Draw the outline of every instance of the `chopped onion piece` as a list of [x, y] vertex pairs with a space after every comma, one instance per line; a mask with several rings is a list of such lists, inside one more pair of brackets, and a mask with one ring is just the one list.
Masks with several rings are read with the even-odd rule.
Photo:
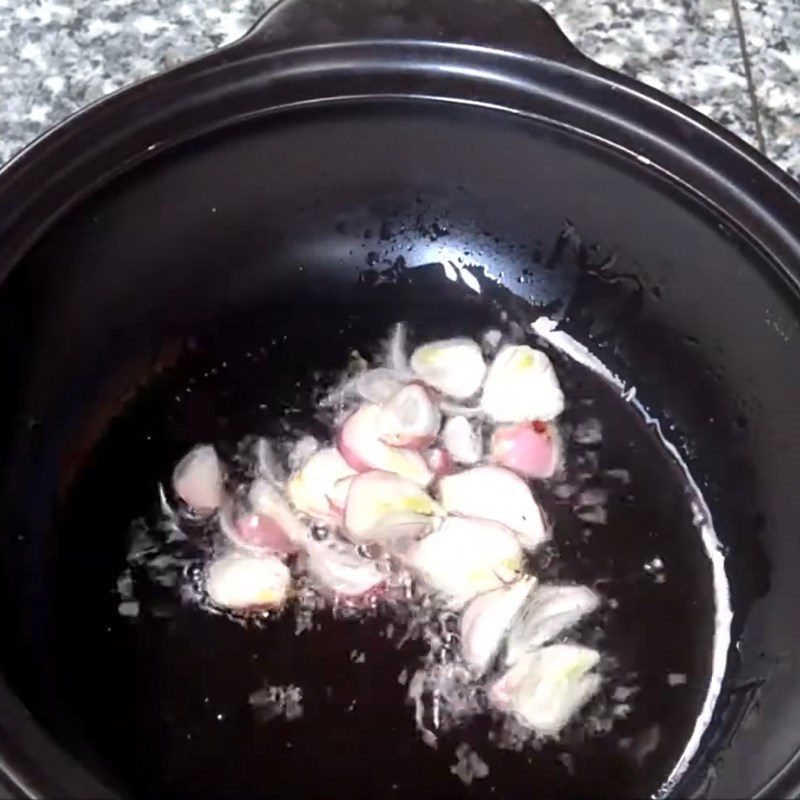
[[547, 737], [556, 737], [577, 711], [587, 703], [600, 687], [601, 679], [599, 675], [590, 671], [599, 663], [600, 657], [597, 651], [575, 644], [555, 644], [535, 651], [527, 655], [490, 687], [489, 698], [499, 710], [512, 713], [520, 723]]
[[490, 521], [451, 517], [445, 520], [440, 527], [413, 547], [408, 554], [408, 563], [435, 591], [443, 595], [453, 607], [460, 607], [479, 594], [496, 589], [515, 580], [522, 569], [523, 555], [516, 537], [506, 528]]
[[481, 401], [482, 409], [496, 422], [517, 422], [537, 420], [549, 421], [560, 415], [564, 408], [564, 399], [555, 370], [550, 360], [545, 354], [526, 345], [506, 345], [500, 349], [487, 374]]
[[379, 404], [387, 401], [403, 388], [404, 382], [396, 371], [385, 368], [376, 368], [363, 373], [355, 379], [355, 388], [359, 395], [368, 402]]
[[386, 444], [398, 447], [422, 448], [432, 443], [438, 432], [441, 422], [441, 414], [424, 387], [417, 384], [411, 384], [402, 388], [382, 406], [377, 422], [379, 437]]
[[486, 368], [480, 348], [473, 340], [464, 338], [455, 338], [425, 344], [415, 350], [411, 358], [411, 369], [423, 382], [456, 399], [465, 399], [471, 397], [480, 389], [486, 372]]
[[527, 478], [549, 478], [554, 474], [560, 461], [561, 453], [561, 445], [557, 430], [554, 425], [537, 420], [531, 423], [525, 422], [507, 426], [498, 427], [493, 434], [491, 442], [491, 456], [493, 461]]
[[548, 538], [542, 513], [525, 481], [511, 471], [496, 466], [479, 466], [460, 473], [442, 478], [439, 484], [439, 496], [441, 504], [447, 512], [463, 516], [489, 520], [502, 524], [515, 532], [526, 549], [535, 549]]
[[454, 460], [460, 463], [470, 465], [477, 463], [482, 455], [482, 442], [480, 434], [471, 424], [465, 416], [456, 416], [449, 419], [445, 424], [442, 434], [442, 442]]
[[509, 585], [481, 595], [472, 600], [463, 613], [460, 622], [460, 633], [462, 644], [462, 653], [467, 664], [478, 674], [483, 674], [498, 651], [505, 635], [519, 610], [537, 584], [536, 577], [528, 576]]
[[236, 610], [254, 610], [281, 607], [286, 600], [290, 586], [290, 573], [288, 568], [279, 558], [270, 556], [258, 557], [232, 553], [217, 559], [207, 568], [205, 578], [205, 587], [209, 598], [214, 605], [224, 608]]
[[288, 484], [287, 491], [289, 498], [296, 509], [319, 521], [335, 524], [339, 520], [340, 515], [330, 501], [330, 495], [334, 493], [337, 482], [356, 474], [335, 448], [326, 448], [313, 454], [301, 469], [293, 475]]
[[355, 477], [358, 473], [341, 479], [335, 482], [328, 492], [327, 496], [331, 507], [338, 517], [340, 522], [345, 508], [349, 489]]
[[219, 459], [213, 445], [198, 445], [182, 458], [173, 471], [172, 481], [174, 490], [184, 503], [197, 513], [203, 515], [209, 515], [220, 507], [223, 497], [223, 474]]
[[253, 512], [271, 520], [283, 530], [288, 538], [300, 548], [304, 547], [310, 538], [310, 532], [308, 528], [295, 514], [290, 505], [279, 490], [267, 481], [258, 479], [254, 482], [249, 491], [248, 499]]
[[575, 625], [599, 606], [600, 598], [596, 593], [587, 587], [576, 585], [545, 585], [538, 588], [532, 595], [511, 628], [507, 641], [506, 664], [512, 665], [529, 652], [551, 641], [565, 631]]
[[307, 566], [309, 574], [334, 596], [346, 598], [355, 598], [366, 597], [378, 591], [385, 584], [385, 576], [374, 562], [359, 555], [354, 548], [339, 541], [329, 539], [321, 542], [312, 541], [307, 548]]
[[338, 444], [340, 452], [349, 465], [357, 471], [362, 472], [374, 469], [393, 473], [412, 481], [423, 487], [428, 485], [434, 477], [421, 454], [415, 451], [389, 446], [380, 440], [378, 424], [381, 409], [379, 405], [369, 404], [361, 407], [346, 420], [339, 433]]
[[348, 536], [354, 543], [383, 543], [395, 538], [413, 538], [427, 534], [436, 522], [436, 518], [442, 514], [440, 506], [417, 484], [393, 474], [380, 471], [372, 471], [361, 474], [353, 479], [349, 489], [344, 517], [344, 525]]

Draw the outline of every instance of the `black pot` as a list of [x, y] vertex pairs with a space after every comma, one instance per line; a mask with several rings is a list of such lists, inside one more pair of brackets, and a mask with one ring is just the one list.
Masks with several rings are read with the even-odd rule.
[[[1, 363], [6, 379], [1, 400], [3, 686], [0, 692], [0, 764], [12, 795], [74, 797], [157, 792], [160, 784], [132, 779], [118, 764], [157, 760], [174, 745], [135, 735], [174, 712], [168, 698], [201, 691], [203, 659], [160, 678], [134, 659], [146, 652], [168, 667], [157, 633], [100, 636], [116, 611], [111, 592], [125, 554], [124, 528], [132, 510], [152, 501], [160, 472], [196, 440], [236, 436], [259, 427], [252, 376], [239, 365], [230, 378], [214, 379], [179, 413], [169, 391], [245, 341], [271, 341], [287, 331], [312, 330], [293, 353], [273, 356], [274, 397], [301, 360], [333, 368], [353, 338], [403, 317], [412, 305], [435, 328], [472, 312], [446, 291], [414, 283], [412, 266], [443, 259], [488, 266], [502, 301], [518, 315], [546, 309], [637, 389], [639, 399], [669, 433], [703, 491], [723, 546], [735, 611], [726, 682], [698, 754], [671, 793], [719, 796], [790, 796], [799, 788], [800, 642], [794, 621], [799, 600], [800, 441], [794, 427], [800, 401], [799, 194], [796, 185], [747, 145], [671, 99], [594, 64], [576, 52], [541, 8], [519, 0], [347, 0], [284, 0], [236, 44], [105, 99], [56, 128], [7, 166], [0, 175]], [[220, 785], [166, 783], [160, 791], [201, 797]], [[215, 626], [208, 650], [240, 647]], [[242, 777], [236, 794], [264, 792], [263, 784]], [[594, 792], [616, 794], [611, 767]], [[213, 737], [192, 758], [214, 760]], [[350, 793], [359, 796], [358, 776], [342, 775]], [[133, 760], [123, 748], [142, 748]]]

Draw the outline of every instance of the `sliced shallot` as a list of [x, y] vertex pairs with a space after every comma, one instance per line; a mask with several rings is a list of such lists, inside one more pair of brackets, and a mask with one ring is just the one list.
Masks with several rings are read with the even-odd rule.
[[417, 348], [412, 355], [410, 363], [413, 371], [423, 382], [449, 396], [461, 400], [471, 397], [480, 389], [487, 370], [480, 348], [473, 340], [465, 338], [455, 338], [428, 343]]
[[490, 700], [499, 710], [512, 713], [520, 723], [547, 737], [556, 737], [577, 711], [587, 703], [600, 687], [601, 679], [598, 674], [591, 672], [601, 659], [597, 651], [575, 644], [554, 644], [528, 654], [492, 685], [489, 694]]
[[375, 594], [385, 583], [385, 574], [381, 572], [376, 563], [358, 554], [354, 548], [342, 542], [330, 539], [320, 542], [312, 541], [307, 548], [307, 569], [312, 578], [319, 582], [325, 590], [336, 597], [349, 598], [365, 598]]
[[439, 496], [441, 504], [447, 512], [462, 516], [494, 521], [503, 525], [515, 532], [526, 549], [534, 549], [544, 542], [548, 537], [542, 513], [527, 484], [513, 472], [497, 466], [479, 466], [441, 479], [439, 485]]
[[237, 516], [235, 509], [229, 506], [220, 513], [220, 524], [223, 532], [231, 542], [239, 548], [255, 554], [273, 553], [280, 555], [285, 555], [297, 552], [299, 545], [292, 540], [284, 528], [271, 517], [252, 512], [248, 512]]
[[390, 446], [381, 441], [378, 423], [382, 408], [374, 403], [360, 407], [345, 421], [339, 433], [338, 446], [342, 455], [349, 465], [357, 471], [362, 472], [373, 469], [394, 473], [410, 480], [422, 486], [427, 486], [434, 476], [422, 455], [415, 451]]
[[289, 498], [296, 509], [319, 521], [335, 524], [341, 516], [331, 501], [337, 482], [357, 474], [335, 448], [325, 448], [314, 453], [302, 467], [293, 475], [288, 484], [287, 491]]
[[408, 563], [432, 589], [443, 596], [455, 608], [460, 607], [479, 594], [497, 589], [515, 580], [521, 571], [523, 559], [521, 548], [514, 534], [505, 527], [489, 521], [448, 517], [439, 528], [422, 540], [410, 550], [407, 557]]
[[377, 422], [379, 437], [386, 444], [398, 447], [422, 448], [432, 443], [438, 432], [441, 422], [441, 415], [426, 389], [418, 384], [409, 384], [401, 389], [382, 406]]
[[383, 543], [398, 538], [415, 538], [430, 532], [438, 516], [443, 515], [440, 506], [417, 484], [393, 474], [380, 471], [369, 471], [354, 478], [349, 488], [344, 516], [344, 524], [348, 537], [357, 544], [372, 543]]
[[537, 420], [499, 427], [493, 433], [491, 441], [491, 456], [493, 461], [525, 477], [539, 479], [551, 477], [557, 469], [560, 459], [561, 447], [558, 433], [554, 425]]
[[442, 433], [442, 441], [446, 449], [457, 463], [471, 465], [476, 463], [480, 460], [482, 453], [482, 442], [480, 434], [465, 416], [461, 415], [448, 419], [444, 426]]
[[529, 652], [551, 641], [565, 631], [575, 625], [599, 606], [600, 598], [594, 591], [587, 587], [576, 585], [544, 585], [536, 589], [510, 629], [507, 641], [506, 663], [512, 665]]
[[286, 600], [290, 586], [290, 573], [288, 568], [278, 557], [268, 556], [258, 557], [235, 553], [231, 553], [213, 561], [207, 569], [205, 576], [205, 587], [208, 597], [215, 606], [235, 610], [255, 610], [281, 607]]
[[424, 452], [425, 459], [428, 466], [437, 477], [452, 473], [454, 469], [453, 459], [447, 450], [441, 447], [433, 447]]
[[536, 585], [536, 577], [528, 576], [509, 585], [481, 595], [472, 600], [463, 613], [460, 622], [460, 632], [463, 656], [468, 665], [479, 674], [483, 674], [500, 648], [502, 641], [518, 612]]
[[376, 368], [365, 372], [355, 378], [355, 388], [359, 395], [368, 402], [379, 404], [387, 401], [403, 388], [404, 382], [394, 370], [383, 368]]
[[481, 405], [486, 414], [496, 422], [517, 422], [538, 420], [549, 421], [560, 415], [564, 408], [564, 397], [554, 368], [549, 358], [542, 352], [525, 345], [506, 345], [500, 349], [489, 369], [483, 389]]
[[198, 445], [182, 458], [173, 471], [172, 481], [175, 492], [187, 506], [200, 515], [209, 515], [220, 507], [223, 497], [223, 473], [218, 456], [212, 445]]
[[295, 545], [296, 549], [303, 548], [310, 538], [309, 528], [297, 517], [288, 502], [277, 488], [266, 480], [259, 479], [254, 482], [248, 494], [249, 505], [254, 513], [270, 520], [283, 531], [287, 539]]

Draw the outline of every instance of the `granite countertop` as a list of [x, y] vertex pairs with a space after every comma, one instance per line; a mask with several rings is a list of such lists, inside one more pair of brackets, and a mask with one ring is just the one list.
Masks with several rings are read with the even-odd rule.
[[[800, 178], [800, 4], [795, 0], [542, 0], [571, 39], [590, 57], [668, 92], [721, 123], [766, 154], [794, 176]], [[238, 38], [272, 4], [269, 0], [0, 0], [0, 164], [57, 121], [102, 95]]]

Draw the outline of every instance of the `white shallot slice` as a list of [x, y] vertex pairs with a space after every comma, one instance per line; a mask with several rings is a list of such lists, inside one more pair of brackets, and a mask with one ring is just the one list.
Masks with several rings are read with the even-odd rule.
[[437, 435], [441, 422], [441, 415], [426, 389], [418, 384], [409, 384], [401, 389], [382, 405], [377, 422], [379, 437], [384, 443], [392, 446], [419, 449], [431, 444]]
[[423, 382], [449, 396], [461, 400], [471, 397], [480, 389], [487, 370], [480, 348], [473, 340], [465, 338], [455, 338], [428, 343], [417, 348], [412, 355], [410, 362], [412, 370]]
[[269, 519], [283, 530], [287, 538], [299, 548], [303, 548], [310, 539], [310, 530], [296, 515], [279, 489], [267, 481], [259, 478], [252, 485], [248, 494], [249, 505], [254, 513]]
[[381, 404], [387, 401], [403, 388], [404, 382], [396, 371], [382, 367], [366, 371], [354, 379], [355, 390], [363, 399], [371, 403]]
[[182, 458], [173, 471], [172, 482], [174, 491], [188, 507], [200, 515], [209, 515], [219, 508], [223, 499], [223, 473], [218, 456], [212, 445], [198, 445]]
[[483, 389], [481, 405], [486, 414], [496, 422], [517, 422], [537, 420], [549, 421], [560, 415], [564, 408], [564, 397], [554, 368], [549, 358], [542, 352], [525, 345], [506, 345], [500, 349], [489, 369]]
[[499, 427], [493, 433], [491, 441], [491, 457], [494, 462], [511, 470], [524, 477], [537, 479], [550, 478], [558, 467], [561, 456], [561, 443], [557, 430], [553, 424], [538, 420]]
[[378, 593], [385, 584], [385, 576], [374, 562], [360, 555], [353, 547], [332, 539], [320, 541], [311, 541], [307, 549], [307, 569], [312, 579], [321, 584], [321, 588], [336, 597], [353, 599], [368, 598]]
[[513, 533], [503, 526], [489, 521], [449, 517], [433, 532], [413, 547], [407, 554], [408, 565], [435, 591], [440, 594], [455, 608], [459, 608], [479, 594], [497, 589], [517, 579], [522, 569], [523, 555], [519, 544]]
[[378, 425], [381, 407], [373, 403], [357, 409], [344, 423], [338, 435], [338, 448], [344, 458], [351, 467], [359, 472], [375, 469], [394, 473], [425, 487], [433, 480], [433, 474], [422, 455], [416, 451], [390, 446], [381, 441]]
[[556, 737], [577, 711], [587, 703], [600, 687], [602, 678], [596, 673], [590, 671], [599, 663], [600, 657], [598, 651], [576, 644], [554, 644], [535, 651], [527, 655], [491, 686], [489, 693], [490, 701], [500, 710], [513, 714], [520, 723], [545, 737]]
[[336, 514], [340, 522], [345, 508], [350, 486], [355, 477], [358, 473], [354, 474], [336, 481], [329, 490], [327, 496], [331, 508]]
[[206, 568], [205, 579], [206, 593], [213, 604], [220, 607], [235, 610], [253, 610], [277, 608], [283, 605], [289, 592], [291, 578], [289, 569], [279, 558], [272, 556], [263, 556], [259, 557], [235, 553], [230, 553], [215, 560]]
[[453, 460], [449, 452], [444, 447], [434, 447], [425, 451], [423, 455], [429, 468], [437, 477], [454, 472], [454, 465]]
[[335, 448], [326, 448], [315, 452], [292, 477], [287, 486], [287, 493], [291, 502], [296, 509], [323, 523], [337, 524], [341, 514], [331, 502], [331, 495], [335, 492], [336, 482], [357, 474]]
[[535, 549], [548, 538], [543, 515], [526, 482], [514, 473], [501, 467], [491, 466], [479, 466], [457, 474], [443, 477], [439, 484], [439, 499], [446, 512], [462, 516], [494, 521], [503, 525], [515, 532], [526, 549]]
[[528, 602], [514, 622], [509, 632], [505, 660], [508, 665], [512, 665], [529, 652], [551, 641], [568, 629], [574, 626], [585, 616], [597, 609], [600, 604], [600, 597], [588, 587], [577, 585], [544, 585], [537, 588], [532, 594]]
[[469, 666], [479, 675], [484, 673], [500, 648], [502, 641], [518, 612], [538, 582], [534, 576], [527, 576], [509, 585], [481, 595], [472, 600], [462, 614], [460, 622], [460, 633], [463, 657]]
[[384, 543], [396, 538], [415, 538], [428, 533], [442, 514], [440, 506], [417, 484], [393, 474], [380, 471], [369, 471], [354, 478], [350, 485], [344, 515], [344, 526], [348, 536], [355, 544]]
[[442, 433], [442, 442], [445, 448], [457, 463], [469, 465], [477, 463], [482, 457], [482, 444], [481, 435], [465, 416], [459, 415], [448, 419], [444, 426]]

